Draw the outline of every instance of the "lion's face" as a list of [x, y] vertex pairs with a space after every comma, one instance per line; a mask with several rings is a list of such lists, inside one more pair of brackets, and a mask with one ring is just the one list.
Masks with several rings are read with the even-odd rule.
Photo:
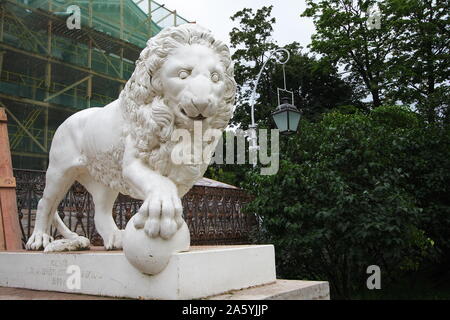
[[164, 99], [178, 121], [192, 127], [194, 121], [207, 121], [215, 116], [219, 110], [219, 105], [224, 99], [224, 95], [226, 90], [225, 75], [225, 71], [218, 54], [211, 49], [202, 45], [195, 44], [180, 47], [174, 50], [168, 57], [159, 71], [159, 75]]
[[[195, 122], [201, 122], [204, 133], [209, 130], [224, 130], [233, 114], [233, 108], [236, 91], [236, 84], [233, 74], [233, 65], [228, 47], [222, 42], [214, 38], [208, 30], [195, 24], [184, 24], [177, 27], [166, 28], [147, 42], [147, 47], [143, 49], [136, 64], [136, 68], [121, 94], [120, 98], [125, 124], [123, 132], [125, 138], [128, 134], [135, 142], [138, 157], [155, 170], [166, 176], [171, 172], [172, 163], [168, 160], [176, 143], [171, 138], [176, 129], [185, 129], [195, 132]], [[198, 177], [198, 170], [191, 175], [192, 184]], [[202, 143], [211, 145], [217, 140], [213, 139]], [[202, 170], [207, 169], [203, 165]]]

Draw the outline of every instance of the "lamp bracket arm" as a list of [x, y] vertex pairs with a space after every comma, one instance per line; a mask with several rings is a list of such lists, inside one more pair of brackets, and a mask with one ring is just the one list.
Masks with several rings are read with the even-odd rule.
[[[257, 128], [256, 127], [254, 112], [255, 98], [257, 87], [258, 85], [263, 72], [268, 62], [273, 58], [274, 58], [275, 62], [279, 64], [284, 65], [289, 61], [290, 57], [290, 53], [287, 49], [283, 48], [279, 48], [269, 52], [269, 56], [264, 63], [257, 76], [255, 84], [252, 91], [251, 98], [251, 122], [252, 120], [251, 127]], [[276, 53], [280, 53], [278, 52], [282, 52], [286, 54], [286, 59], [284, 60], [276, 56]]]

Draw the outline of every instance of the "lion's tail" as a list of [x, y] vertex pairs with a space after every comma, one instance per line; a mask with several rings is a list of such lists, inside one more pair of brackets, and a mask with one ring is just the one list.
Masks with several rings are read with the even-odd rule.
[[78, 235], [70, 230], [64, 223], [60, 216], [59, 216], [58, 212], [55, 212], [54, 214], [52, 223], [53, 225], [65, 239], [73, 239], [77, 237], [78, 237]]

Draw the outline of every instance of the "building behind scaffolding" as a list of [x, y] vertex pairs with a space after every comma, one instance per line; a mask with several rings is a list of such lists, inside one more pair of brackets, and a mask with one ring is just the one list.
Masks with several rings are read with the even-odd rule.
[[[14, 168], [45, 170], [47, 166], [48, 153], [53, 135], [57, 127], [70, 115], [82, 109], [106, 105], [117, 98], [120, 91], [134, 70], [134, 64], [147, 40], [156, 34], [164, 27], [189, 23], [175, 12], [151, 0], [88, 0], [72, 1], [50, 0], [20, 0], [14, 1], [0, 0], [0, 106], [6, 109], [9, 119], [8, 129]], [[66, 10], [72, 5], [79, 6], [81, 14], [81, 29], [69, 29], [66, 21], [74, 15]]]

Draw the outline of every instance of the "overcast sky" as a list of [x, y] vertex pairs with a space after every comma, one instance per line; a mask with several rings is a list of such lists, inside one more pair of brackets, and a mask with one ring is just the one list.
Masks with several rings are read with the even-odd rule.
[[229, 43], [229, 33], [236, 24], [229, 18], [235, 13], [244, 8], [251, 8], [255, 10], [265, 6], [274, 5], [272, 15], [277, 21], [274, 27], [273, 37], [280, 47], [297, 40], [304, 48], [310, 43], [310, 38], [314, 30], [314, 26], [310, 18], [301, 18], [300, 15], [306, 7], [304, 0], [159, 0], [159, 4], [165, 4], [168, 9], [176, 10], [179, 15], [190, 21], [195, 21], [201, 25], [209, 29], [220, 39]]

